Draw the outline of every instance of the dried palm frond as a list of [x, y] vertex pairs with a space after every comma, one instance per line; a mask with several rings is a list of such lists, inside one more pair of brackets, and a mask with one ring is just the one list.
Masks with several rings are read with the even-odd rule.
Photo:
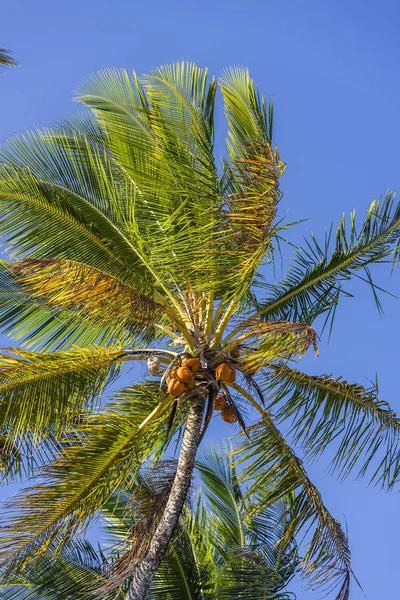
[[125, 541], [130, 545], [130, 549], [111, 565], [106, 573], [108, 581], [99, 592], [103, 593], [121, 586], [134, 570], [147, 551], [153, 535], [162, 516], [169, 497], [176, 470], [177, 461], [167, 460], [154, 465], [150, 468], [139, 474], [132, 491], [131, 499], [126, 509], [126, 514], [132, 525]]

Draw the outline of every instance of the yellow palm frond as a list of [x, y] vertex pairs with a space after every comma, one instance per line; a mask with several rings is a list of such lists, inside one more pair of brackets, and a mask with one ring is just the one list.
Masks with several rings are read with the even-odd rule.
[[303, 356], [310, 346], [314, 346], [314, 350], [317, 354], [316, 333], [311, 326], [303, 323], [279, 322], [269, 322], [254, 320], [249, 320], [242, 323], [239, 333], [232, 340], [227, 337], [224, 348], [226, 352], [236, 347], [240, 348], [240, 358], [239, 365], [248, 373], [254, 373], [273, 362], [286, 361], [297, 356]]
[[134, 328], [139, 325], [145, 327], [160, 321], [165, 308], [159, 303], [134, 289], [129, 285], [110, 275], [92, 267], [75, 261], [51, 259], [44, 260], [34, 259], [26, 259], [13, 265], [13, 269], [23, 287], [35, 298], [39, 298], [50, 304], [62, 309], [67, 309], [81, 313], [84, 317], [103, 322], [113, 321]]

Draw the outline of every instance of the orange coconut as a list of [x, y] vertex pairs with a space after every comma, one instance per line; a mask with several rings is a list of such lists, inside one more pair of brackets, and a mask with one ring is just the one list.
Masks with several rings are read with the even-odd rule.
[[186, 358], [183, 362], [183, 367], [187, 367], [187, 368], [191, 369], [192, 373], [194, 373], [198, 371], [201, 367], [201, 366], [200, 362], [198, 358], [190, 357], [191, 358]]
[[216, 380], [225, 383], [234, 383], [236, 376], [236, 369], [232, 366], [226, 363], [222, 363], [217, 367], [216, 372]]
[[172, 370], [166, 379], [166, 383], [168, 384], [172, 379], [176, 379], [176, 373], [177, 369], [172, 369]]
[[215, 410], [217, 410], [221, 411], [225, 409], [227, 405], [227, 402], [225, 396], [218, 394], [216, 397], [214, 407]]
[[237, 421], [237, 417], [236, 410], [232, 407], [228, 406], [223, 410], [221, 412], [221, 416], [224, 421], [231, 424]]
[[190, 382], [193, 380], [193, 374], [191, 370], [187, 367], [186, 366], [182, 366], [177, 369], [176, 374], [176, 378], [180, 381], [181, 381], [185, 383]]
[[184, 383], [179, 381], [175, 379], [171, 379], [171, 380], [168, 385], [168, 393], [175, 397], [179, 396], [184, 392], [186, 388]]

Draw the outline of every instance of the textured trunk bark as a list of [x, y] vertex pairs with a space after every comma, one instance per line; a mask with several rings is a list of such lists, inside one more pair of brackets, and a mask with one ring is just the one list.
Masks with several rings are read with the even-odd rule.
[[191, 483], [197, 449], [199, 442], [205, 402], [205, 398], [194, 397], [191, 402], [184, 434], [175, 477], [165, 509], [158, 526], [151, 541], [148, 552], [136, 569], [127, 595], [126, 600], [143, 600], [150, 586], [156, 572], [165, 553], [171, 537], [180, 515]]

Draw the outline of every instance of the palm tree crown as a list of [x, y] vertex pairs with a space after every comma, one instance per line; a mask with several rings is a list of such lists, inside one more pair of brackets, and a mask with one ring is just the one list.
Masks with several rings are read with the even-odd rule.
[[[23, 340], [25, 347], [5, 352], [0, 359], [0, 414], [5, 478], [36, 469], [42, 479], [11, 501], [0, 541], [4, 578], [37, 561], [51, 548], [62, 548], [120, 489], [135, 493], [135, 475], [145, 460], [162, 460], [171, 441], [184, 430], [178, 467], [163, 509], [143, 540], [139, 555], [132, 554], [131, 571], [135, 573], [128, 599], [144, 597], [181, 513], [190, 484], [196, 451], [216, 405], [225, 421], [238, 422], [247, 436], [237, 449], [237, 468], [252, 478], [247, 494], [260, 494], [259, 512], [291, 494], [293, 505], [292, 529], [281, 538], [289, 543], [294, 533], [314, 528], [302, 564], [312, 583], [337, 586], [337, 600], [348, 599], [351, 572], [348, 542], [340, 524], [332, 517], [306, 470], [277, 426], [285, 419], [291, 420], [295, 441], [316, 457], [334, 440], [337, 449], [334, 465], [344, 476], [354, 468], [390, 489], [400, 473], [398, 448], [399, 420], [387, 404], [377, 399], [377, 390], [325, 376], [311, 376], [292, 368], [290, 362], [316, 346], [315, 320], [322, 316], [330, 324], [349, 277], [362, 272], [375, 291], [368, 266], [398, 258], [400, 207], [391, 194], [372, 203], [361, 226], [357, 227], [354, 213], [321, 243], [312, 237], [296, 252], [294, 263], [279, 284], [262, 282], [259, 268], [272, 263], [283, 225], [277, 219], [279, 180], [286, 168], [273, 141], [273, 108], [257, 90], [246, 69], [228, 68], [218, 82], [195, 64], [184, 62], [165, 66], [141, 77], [116, 69], [102, 71], [85, 80], [76, 97], [87, 110], [51, 129], [9, 140], [1, 152], [0, 181], [0, 234], [11, 259], [0, 263], [0, 314], [3, 331]], [[99, 406], [98, 398], [127, 361], [148, 360], [153, 377], [115, 392], [107, 405]], [[219, 167], [214, 156], [214, 105], [217, 88], [222, 95], [227, 126], [227, 154]], [[253, 407], [259, 416], [248, 425], [244, 417], [244, 406]]]

